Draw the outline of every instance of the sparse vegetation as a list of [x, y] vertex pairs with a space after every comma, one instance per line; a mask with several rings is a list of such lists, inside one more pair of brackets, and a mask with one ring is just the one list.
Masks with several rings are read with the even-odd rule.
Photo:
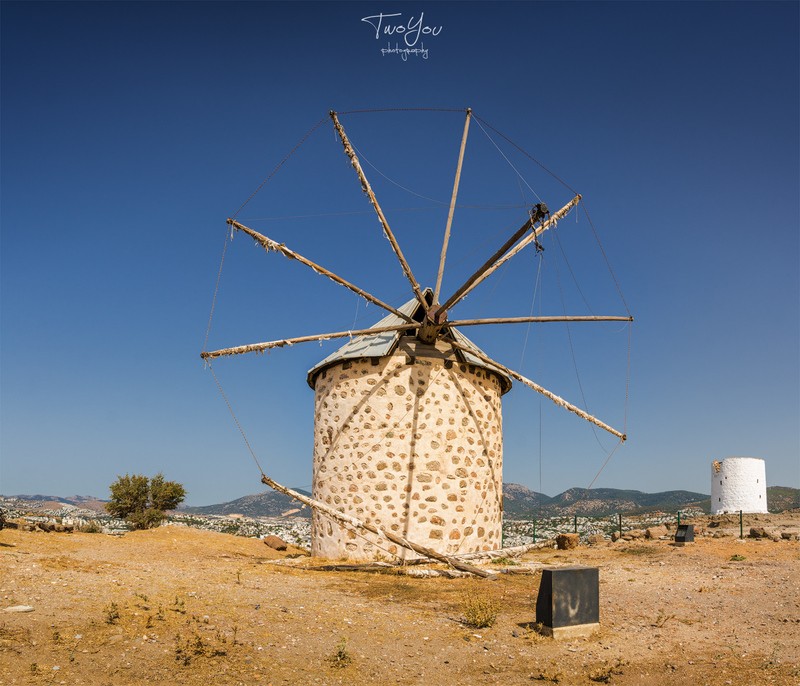
[[165, 481], [163, 474], [160, 473], [151, 478], [140, 475], [130, 475], [120, 476], [110, 485], [111, 499], [106, 508], [111, 515], [127, 519], [136, 529], [144, 529], [156, 527], [166, 518], [166, 511], [175, 509], [185, 499], [186, 493], [182, 485], [173, 481]]
[[548, 669], [537, 672], [539, 673], [530, 676], [532, 680], [559, 684], [563, 678], [563, 676], [561, 672], [555, 669]]
[[352, 657], [347, 648], [347, 638], [342, 638], [335, 652], [327, 659], [334, 668], [343, 668], [349, 666], [352, 662]]
[[659, 553], [660, 551], [657, 547], [643, 546], [632, 546], [621, 549], [620, 553], [621, 552], [625, 554], [637, 556], [651, 555]]
[[500, 557], [494, 558], [491, 561], [492, 564], [510, 566], [515, 566], [520, 564], [518, 560], [504, 556]]
[[89, 520], [87, 523], [77, 528], [80, 533], [88, 533], [93, 534], [98, 533], [102, 533], [102, 527], [97, 520]]
[[734, 555], [730, 557], [730, 561], [739, 562], [737, 561], [742, 561], [746, 560], [746, 557], [740, 554], [734, 554]]
[[660, 628], [664, 626], [668, 621], [675, 618], [675, 614], [666, 614], [662, 608], [659, 612], [653, 624], [654, 627]]
[[462, 607], [465, 625], [475, 628], [484, 628], [491, 627], [495, 622], [499, 613], [499, 604], [494, 599], [476, 592], [467, 592], [462, 597]]
[[622, 668], [626, 663], [622, 660], [617, 659], [613, 664], [607, 664], [605, 663], [591, 671], [588, 676], [591, 681], [601, 683], [608, 683], [615, 674], [622, 674], [623, 672]]
[[104, 610], [104, 619], [107, 624], [116, 624], [120, 618], [120, 614], [118, 606], [115, 602], [111, 602]]

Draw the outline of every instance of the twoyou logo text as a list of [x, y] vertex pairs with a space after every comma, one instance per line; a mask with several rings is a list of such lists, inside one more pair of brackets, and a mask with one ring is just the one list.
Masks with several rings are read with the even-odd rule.
[[[363, 17], [361, 21], [369, 24], [375, 30], [375, 39], [380, 41], [382, 37], [395, 37], [394, 46], [391, 39], [387, 39], [386, 46], [381, 48], [382, 56], [397, 54], [406, 62], [410, 55], [428, 59], [428, 50], [421, 39], [425, 36], [436, 37], [442, 32], [443, 26], [432, 26], [424, 23], [424, 11], [417, 18], [410, 16], [408, 20], [404, 20], [402, 13], [380, 14]], [[402, 42], [398, 39], [402, 38]]]

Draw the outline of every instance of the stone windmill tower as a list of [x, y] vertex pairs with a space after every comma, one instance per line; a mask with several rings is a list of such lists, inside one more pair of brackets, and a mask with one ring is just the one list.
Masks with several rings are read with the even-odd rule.
[[465, 147], [472, 111], [467, 111], [435, 288], [423, 290], [401, 250], [336, 113], [330, 113], [337, 134], [410, 285], [413, 298], [398, 309], [298, 253], [235, 220], [227, 219], [231, 230], [247, 234], [268, 252], [277, 252], [314, 270], [390, 313], [369, 329], [304, 336], [228, 348], [200, 354], [209, 365], [214, 358], [336, 338], [351, 338], [349, 342], [309, 371], [307, 381], [315, 393], [313, 494], [311, 498], [284, 487], [262, 473], [262, 482], [313, 507], [312, 552], [325, 557], [363, 559], [390, 556], [424, 555], [460, 566], [454, 555], [479, 550], [495, 550], [501, 546], [503, 457], [501, 396], [509, 390], [513, 378], [624, 441], [627, 436], [485, 354], [458, 330], [473, 325], [558, 321], [633, 321], [631, 316], [525, 317], [451, 320], [449, 312], [479, 284], [531, 242], [539, 248], [538, 237], [570, 212], [581, 200], [580, 194], [552, 215], [542, 202], [531, 208], [521, 227], [446, 300], [440, 292]]
[[732, 513], [742, 511], [746, 513], [768, 513], [765, 461], [761, 458], [747, 457], [729, 457], [720, 461], [713, 461], [711, 475], [711, 514]]
[[[502, 432], [501, 395], [511, 388], [511, 378], [470, 351], [482, 352], [454, 328], [430, 344], [419, 340], [415, 330], [399, 330], [357, 337], [313, 368], [308, 375], [308, 382], [315, 392], [313, 499], [448, 554], [490, 550], [499, 546], [502, 522]], [[312, 531], [312, 554], [330, 558], [373, 559], [384, 546], [373, 536], [359, 536], [315, 512]], [[398, 310], [421, 323], [425, 310], [413, 298]], [[374, 327], [403, 326], [403, 321], [391, 313]], [[406, 551], [390, 542], [387, 551], [404, 558]], [[422, 294], [428, 302], [433, 298], [429, 289]], [[457, 349], [447, 343], [457, 341], [462, 347]]]

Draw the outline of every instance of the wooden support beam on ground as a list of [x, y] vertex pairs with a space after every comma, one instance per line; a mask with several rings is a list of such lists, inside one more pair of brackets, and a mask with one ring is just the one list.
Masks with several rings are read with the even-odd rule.
[[444, 555], [433, 550], [415, 543], [368, 523], [334, 509], [325, 504], [307, 496], [301, 494], [276, 482], [262, 473], [262, 483], [300, 502], [346, 526], [356, 529], [365, 530], [382, 537], [402, 547], [434, 560], [445, 563], [457, 569], [488, 579], [497, 579], [496, 574], [460, 561], [455, 558]]

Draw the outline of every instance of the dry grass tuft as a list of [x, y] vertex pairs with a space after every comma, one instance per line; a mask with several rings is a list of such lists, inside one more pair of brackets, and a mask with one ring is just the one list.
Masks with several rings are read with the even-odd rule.
[[499, 603], [493, 599], [480, 594], [474, 591], [470, 591], [463, 594], [462, 599], [462, 609], [464, 617], [464, 623], [473, 628], [485, 628], [493, 626], [499, 613]]

